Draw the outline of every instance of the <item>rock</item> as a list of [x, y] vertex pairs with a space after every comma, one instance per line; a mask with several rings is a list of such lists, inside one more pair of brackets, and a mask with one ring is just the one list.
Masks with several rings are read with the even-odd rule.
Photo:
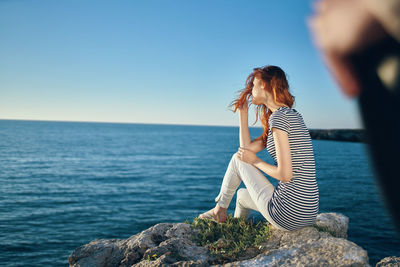
[[400, 267], [400, 257], [397, 257], [393, 256], [391, 257], [386, 257], [380, 260], [376, 265], [376, 267], [384, 267], [382, 266], [389, 267]]
[[308, 129], [310, 134], [311, 139], [324, 140], [349, 141], [350, 142], [359, 142], [368, 143], [368, 142], [365, 129]]
[[[98, 240], [96, 239], [88, 244], [75, 249], [69, 257], [69, 264], [75, 266], [117, 266], [123, 258], [123, 252], [120, 248], [123, 242], [124, 241], [114, 239], [110, 240]], [[75, 265], [76, 262], [79, 262], [79, 264]]]
[[[108, 240], [103, 239], [99, 240], [95, 240], [74, 250], [71, 254], [68, 259], [70, 266], [78, 267], [89, 266], [156, 266], [164, 264], [171, 264], [182, 260], [196, 262], [200, 265], [202, 261], [206, 262], [210, 258], [208, 254], [207, 248], [196, 246], [190, 238], [196, 233], [196, 229], [192, 229], [191, 225], [184, 223], [159, 223], [125, 240], [116, 239]], [[146, 261], [147, 258], [152, 259], [158, 258], [154, 261]]]
[[[263, 245], [262, 250], [248, 249], [240, 259], [241, 260], [224, 264], [224, 266], [348, 266], [369, 266], [367, 252], [359, 246], [352, 242], [347, 240], [348, 218], [340, 213], [322, 213], [317, 216], [316, 224], [293, 231], [284, 231], [271, 227], [271, 236]], [[206, 247], [197, 246], [192, 238], [199, 232], [189, 224], [183, 223], [159, 223], [127, 239], [96, 240], [75, 249], [70, 255], [68, 260], [71, 267], [104, 266], [210, 266], [216, 259], [210, 255]], [[225, 241], [222, 237], [218, 242], [223, 246]]]
[[354, 243], [345, 239], [324, 235], [318, 237], [318, 230], [312, 227], [306, 227], [302, 229], [296, 230], [298, 236], [309, 234], [311, 233], [313, 237], [307, 240], [306, 235], [297, 240], [303, 240], [306, 242], [286, 242], [294, 235], [290, 234], [281, 235], [283, 239], [287, 235], [283, 247], [281, 244], [278, 248], [272, 249], [259, 255], [252, 259], [226, 264], [223, 266], [370, 266], [368, 263], [369, 259], [366, 251]]
[[320, 229], [328, 232], [332, 234], [333, 236], [338, 237], [347, 238], [348, 225], [349, 221], [348, 217], [342, 214], [338, 213], [330, 212], [332, 213], [324, 213], [318, 214], [316, 219], [316, 223]]

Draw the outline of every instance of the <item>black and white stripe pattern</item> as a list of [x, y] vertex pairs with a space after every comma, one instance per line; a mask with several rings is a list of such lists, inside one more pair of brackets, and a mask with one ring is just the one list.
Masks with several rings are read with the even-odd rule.
[[280, 181], [275, 189], [272, 197], [268, 203], [268, 211], [273, 220], [282, 227], [288, 230], [295, 230], [307, 226], [313, 225], [319, 210], [319, 192], [316, 180], [315, 164], [313, 148], [310, 134], [300, 113], [291, 108], [282, 106], [273, 112], [269, 119], [269, 130], [267, 144], [267, 150], [274, 160], [275, 165], [277, 165], [275, 146], [271, 129], [274, 127], [286, 131], [288, 134], [292, 160], [292, 164], [293, 176], [290, 182], [284, 182]]

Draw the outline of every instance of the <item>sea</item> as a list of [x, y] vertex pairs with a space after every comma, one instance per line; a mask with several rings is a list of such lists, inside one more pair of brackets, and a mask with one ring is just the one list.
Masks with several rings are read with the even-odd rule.
[[[126, 239], [158, 223], [167, 222], [174, 223], [183, 222], [187, 219], [191, 221], [201, 213], [213, 208], [229, 161], [239, 147], [239, 127], [153, 124], [0, 120], [0, 266], [68, 266], [68, 256], [78, 247], [97, 239]], [[319, 212], [339, 212], [349, 217], [348, 239], [367, 250], [370, 263], [373, 267], [381, 259], [387, 256], [400, 256], [400, 239], [381, 193], [368, 153], [367, 145], [363, 143], [321, 140], [312, 140], [315, 156], [316, 174], [320, 195]], [[273, 160], [265, 149], [257, 154], [261, 159], [272, 164]], [[250, 127], [250, 134], [253, 139], [262, 134], [262, 128]], [[253, 210], [249, 215], [257, 220], [265, 220], [259, 212]], [[235, 194], [227, 213], [233, 215], [236, 201]], [[265, 174], [266, 178], [275, 185], [279, 181]]]

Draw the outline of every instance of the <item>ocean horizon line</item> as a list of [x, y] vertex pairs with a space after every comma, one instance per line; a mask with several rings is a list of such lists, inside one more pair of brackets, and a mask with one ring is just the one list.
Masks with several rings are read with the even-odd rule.
[[[100, 121], [86, 121], [64, 120], [56, 120], [34, 119], [18, 119], [0, 118], [0, 121], [16, 121], [39, 122], [50, 122], [73, 123], [88, 123], [111, 124], [122, 124], [145, 125], [154, 125], [177, 126], [183, 126], [216, 127], [230, 127], [239, 128], [239, 125], [218, 125], [196, 124], [187, 124], [165, 123], [155, 123], [133, 122], [128, 122]], [[365, 130], [362, 128], [307, 128], [310, 130]], [[257, 128], [261, 129], [261, 127], [259, 126], [250, 126], [250, 125], [247, 127], [252, 128]]]

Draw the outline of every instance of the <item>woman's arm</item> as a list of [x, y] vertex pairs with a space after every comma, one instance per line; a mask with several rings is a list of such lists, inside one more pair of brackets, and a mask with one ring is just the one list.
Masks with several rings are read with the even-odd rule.
[[261, 150], [265, 149], [265, 147], [262, 141], [262, 139], [255, 139], [252, 141], [249, 133], [248, 122], [248, 112], [241, 110], [239, 110], [240, 122], [240, 131], [239, 136], [240, 134], [239, 140], [240, 138], [240, 147], [248, 149], [256, 153], [260, 152]]
[[239, 110], [240, 124], [239, 139], [240, 143], [240, 147], [244, 147], [245, 148], [249, 146], [251, 142], [248, 125], [248, 113], [247, 109], [243, 110]]
[[272, 127], [271, 129], [274, 140], [277, 160], [277, 166], [274, 166], [265, 162], [258, 158], [256, 160], [253, 165], [261, 170], [268, 175], [276, 179], [280, 180], [284, 182], [290, 182], [293, 175], [292, 170], [292, 163], [291, 154], [288, 135], [285, 131]]
[[257, 153], [264, 149], [265, 149], [265, 147], [262, 141], [262, 139], [256, 139], [258, 138], [254, 139], [247, 147], [243, 147], [250, 150], [254, 152], [255, 153]]

